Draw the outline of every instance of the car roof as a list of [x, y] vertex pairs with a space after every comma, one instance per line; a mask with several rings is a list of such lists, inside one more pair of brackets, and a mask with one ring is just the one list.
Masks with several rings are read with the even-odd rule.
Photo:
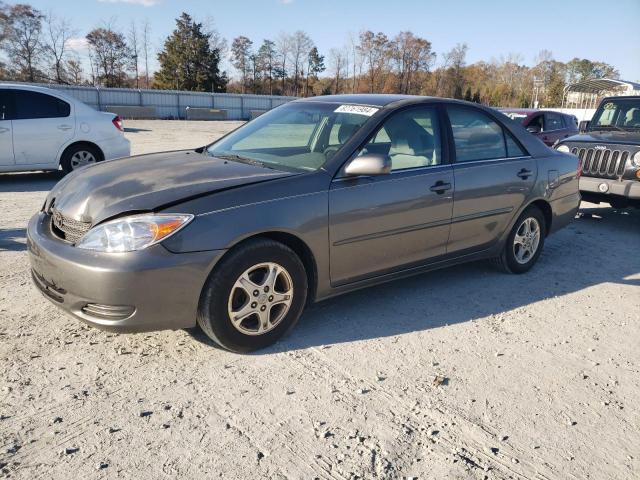
[[541, 111], [539, 109], [527, 108], [515, 108], [511, 107], [509, 108], [497, 108], [498, 111], [510, 113], [522, 113], [531, 114], [536, 113]]
[[0, 82], [0, 88], [18, 89], [38, 92], [59, 97], [69, 102], [76, 103], [80, 102], [76, 98], [65, 92], [57, 89], [38, 85], [34, 85], [21, 83], [10, 83]]
[[396, 102], [403, 101], [410, 101], [421, 102], [432, 97], [410, 95], [392, 94], [343, 94], [339, 95], [330, 95], [302, 98], [295, 101], [298, 102], [312, 102], [325, 103], [348, 104], [374, 106], [379, 107], [383, 107]]
[[640, 100], [640, 96], [635, 95], [631, 96], [626, 96], [623, 95], [619, 96], [611, 96], [603, 97], [601, 101], [602, 102], [606, 100], [624, 100], [628, 99], [635, 100]]
[[37, 85], [18, 83], [0, 82], [0, 88], [24, 89], [27, 90], [42, 91], [49, 92], [56, 91], [53, 89], [48, 87]]

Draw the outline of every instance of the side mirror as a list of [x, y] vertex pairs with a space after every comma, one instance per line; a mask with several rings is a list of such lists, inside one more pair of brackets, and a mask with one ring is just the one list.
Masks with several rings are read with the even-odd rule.
[[364, 154], [353, 159], [346, 167], [344, 171], [346, 176], [373, 176], [382, 175], [390, 173], [392, 165], [390, 159], [387, 155], [375, 154]]
[[533, 126], [529, 126], [525, 129], [528, 129], [526, 130], [533, 134], [537, 134], [541, 133], [542, 130], [540, 126], [538, 125], [531, 125]]
[[584, 120], [586, 121], [581, 121], [579, 124], [579, 129], [580, 133], [584, 133], [588, 130], [590, 125], [590, 121], [588, 121]]

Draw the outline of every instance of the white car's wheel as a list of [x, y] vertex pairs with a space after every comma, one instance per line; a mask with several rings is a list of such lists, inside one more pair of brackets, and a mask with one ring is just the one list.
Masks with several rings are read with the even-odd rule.
[[78, 169], [85, 166], [94, 164], [102, 160], [102, 156], [99, 150], [94, 146], [87, 144], [77, 144], [69, 147], [63, 154], [61, 160], [62, 169], [67, 173]]

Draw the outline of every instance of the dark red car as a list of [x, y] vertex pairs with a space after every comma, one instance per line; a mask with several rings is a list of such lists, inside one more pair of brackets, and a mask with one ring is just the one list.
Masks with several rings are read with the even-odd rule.
[[579, 133], [577, 119], [575, 116], [556, 112], [522, 108], [520, 109], [512, 108], [499, 109], [504, 114], [513, 119], [520, 122], [528, 131], [542, 140], [546, 145], [551, 146], [558, 140], [562, 140], [578, 133]]

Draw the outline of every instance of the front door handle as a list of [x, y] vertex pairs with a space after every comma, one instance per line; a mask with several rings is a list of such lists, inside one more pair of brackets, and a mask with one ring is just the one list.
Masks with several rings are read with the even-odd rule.
[[59, 125], [57, 128], [64, 131], [69, 130], [73, 127], [72, 126], [62, 124], [64, 125]]
[[0, 128], [0, 133], [3, 133], [9, 131], [9, 128], [1, 127]]
[[434, 192], [438, 194], [442, 194], [446, 191], [451, 189], [452, 188], [450, 183], [446, 183], [440, 180], [430, 187], [430, 191]]
[[524, 180], [528, 179], [532, 174], [532, 171], [524, 168], [517, 173], [517, 176]]

